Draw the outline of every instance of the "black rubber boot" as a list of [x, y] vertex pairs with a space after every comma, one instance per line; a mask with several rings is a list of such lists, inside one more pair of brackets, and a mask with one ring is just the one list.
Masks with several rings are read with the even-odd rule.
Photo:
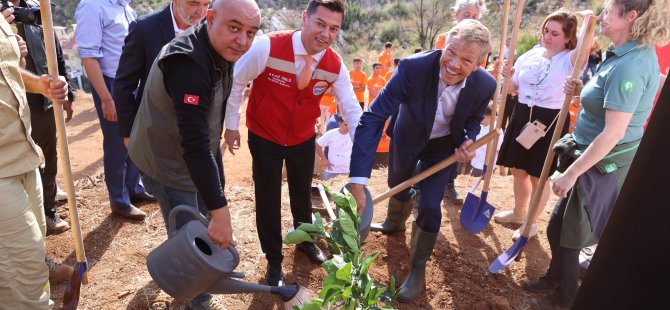
[[425, 269], [427, 261], [431, 257], [434, 246], [436, 242], [437, 233], [431, 233], [424, 231], [416, 225], [416, 222], [413, 222], [411, 241], [410, 258], [409, 274], [403, 283], [396, 297], [397, 300], [401, 302], [409, 302], [417, 298], [421, 293], [425, 284]]
[[400, 201], [393, 197], [389, 199], [387, 216], [383, 223], [375, 224], [371, 224], [370, 229], [372, 231], [378, 231], [384, 234], [390, 234], [398, 232], [403, 232], [406, 230], [405, 223], [411, 212], [413, 206], [415, 202], [416, 194], [414, 191], [409, 201], [405, 202]]

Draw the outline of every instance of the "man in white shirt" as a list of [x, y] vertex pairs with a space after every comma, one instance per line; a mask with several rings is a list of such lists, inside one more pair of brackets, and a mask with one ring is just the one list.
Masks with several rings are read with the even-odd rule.
[[[257, 37], [251, 48], [235, 65], [233, 86], [226, 108], [226, 131], [224, 137], [231, 153], [240, 146], [239, 116], [245, 87], [249, 81], [253, 81], [246, 114], [249, 133], [248, 141], [253, 161], [252, 166], [255, 190], [257, 228], [262, 249], [268, 261], [267, 281], [273, 286], [284, 280], [282, 272], [281, 191], [282, 165], [286, 163], [291, 209], [295, 228], [302, 222], [311, 222], [311, 183], [314, 164], [315, 135], [314, 128], [315, 121], [320, 115], [319, 100], [328, 88], [332, 88], [344, 120], [349, 124], [357, 124], [362, 112], [354, 93], [348, 72], [340, 56], [330, 47], [339, 33], [344, 17], [344, 2], [340, 0], [311, 0], [302, 16], [302, 30], [277, 32]], [[302, 243], [297, 248], [305, 253], [316, 263], [321, 263], [327, 259], [319, 248], [310, 243]], [[356, 131], [352, 125], [350, 136]]]

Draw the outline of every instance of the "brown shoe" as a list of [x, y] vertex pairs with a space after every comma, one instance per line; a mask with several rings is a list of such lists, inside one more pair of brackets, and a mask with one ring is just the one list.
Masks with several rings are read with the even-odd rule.
[[542, 277], [537, 279], [525, 281], [522, 285], [523, 289], [529, 292], [534, 293], [546, 293], [550, 292], [555, 289], [556, 285], [557, 284], [551, 281], [545, 277]]
[[68, 223], [62, 219], [60, 217], [57, 213], [53, 218], [47, 215], [46, 218], [46, 222], [47, 234], [59, 234], [64, 232], [70, 229], [70, 227]]
[[144, 212], [132, 205], [128, 205], [130, 206], [123, 208], [112, 207], [112, 213], [114, 213], [121, 216], [132, 220], [137, 220], [139, 221], [144, 220], [145, 216], [146, 218], [146, 213]]
[[48, 267], [49, 271], [49, 282], [54, 283], [66, 281], [71, 277], [73, 272], [73, 268], [67, 265], [59, 263], [55, 261], [49, 256], [45, 254], [45, 262]]

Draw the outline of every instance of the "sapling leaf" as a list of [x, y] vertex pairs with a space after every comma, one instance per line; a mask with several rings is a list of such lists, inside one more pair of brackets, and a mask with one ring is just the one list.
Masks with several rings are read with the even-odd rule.
[[360, 251], [356, 239], [348, 234], [343, 234], [342, 236], [346, 243], [352, 251], [356, 252]]
[[329, 274], [323, 281], [323, 286], [325, 287], [331, 285], [338, 285], [342, 286], [346, 283], [344, 281], [337, 278], [335, 274]]
[[326, 261], [320, 265], [327, 271], [327, 272], [332, 273], [336, 272], [339, 268], [333, 263], [332, 259], [327, 261]]
[[335, 284], [331, 284], [333, 285], [328, 285], [324, 286], [320, 292], [319, 297], [323, 299], [325, 301], [329, 299], [336, 293], [342, 291], [344, 287], [343, 285]]
[[297, 306], [294, 306], [294, 309], [311, 310], [321, 310], [323, 305], [321, 301], [316, 300], [312, 300], [303, 304], [302, 308], [298, 308]]
[[336, 272], [336, 278], [347, 282], [347, 283], [351, 282], [351, 267], [352, 269], [351, 263], [346, 263], [345, 265]]
[[363, 261], [360, 273], [363, 274], [367, 275], [368, 270], [371, 264], [375, 261], [379, 254], [379, 252], [375, 252], [369, 256], [365, 257], [365, 258]]
[[319, 232], [321, 232], [325, 234], [325, 232], [323, 224], [323, 220], [321, 214], [317, 212], [314, 212], [315, 222], [315, 224]]
[[335, 204], [341, 208], [347, 208], [349, 203], [346, 197], [343, 194], [334, 192], [330, 194]]
[[302, 223], [298, 226], [297, 230], [302, 230], [309, 233], [314, 233], [319, 231], [317, 225], [309, 223]]
[[306, 241], [309, 242], [314, 243], [315, 241], [308, 233], [302, 230], [294, 230], [286, 235], [285, 239], [283, 241], [284, 244], [298, 244]]
[[358, 234], [354, 224], [354, 221], [350, 215], [342, 208], [340, 208], [339, 213], [339, 223], [342, 230], [345, 234], [352, 236]]
[[347, 299], [351, 296], [352, 288], [353, 287], [349, 286], [345, 288], [342, 293], [342, 297], [345, 299]]

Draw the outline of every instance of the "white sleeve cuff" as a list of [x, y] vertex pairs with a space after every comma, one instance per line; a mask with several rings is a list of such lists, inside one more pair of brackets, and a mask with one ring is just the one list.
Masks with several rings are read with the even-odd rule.
[[360, 184], [366, 186], [368, 185], [369, 178], [365, 177], [351, 177], [350, 182], [351, 183]]

